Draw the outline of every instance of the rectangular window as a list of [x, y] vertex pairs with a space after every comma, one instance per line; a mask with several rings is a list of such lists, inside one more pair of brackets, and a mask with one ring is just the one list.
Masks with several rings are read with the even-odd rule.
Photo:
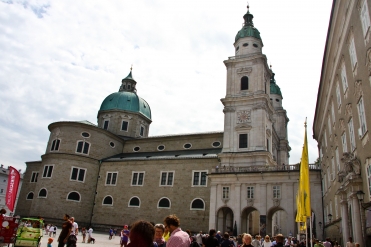
[[332, 122], [335, 123], [336, 122], [335, 115], [334, 107], [334, 103], [331, 104], [331, 108]]
[[174, 172], [161, 172], [161, 178], [160, 185], [163, 186], [172, 186], [173, 184]]
[[36, 183], [38, 178], [38, 174], [40, 173], [36, 172], [32, 172], [31, 179], [30, 183], [31, 182], [32, 183]]
[[346, 133], [344, 132], [341, 137], [342, 141], [343, 153], [347, 152], [347, 146]]
[[334, 198], [335, 197], [334, 201], [335, 199], [335, 217], [337, 220], [339, 216], [338, 215], [338, 198], [335, 194]]
[[336, 92], [337, 100], [338, 108], [342, 107], [341, 106], [341, 99], [340, 88], [338, 84], [337, 84], [336, 88]]
[[50, 178], [52, 177], [53, 165], [45, 165], [44, 168], [43, 172], [43, 176], [41, 177], [46, 178]]
[[223, 193], [222, 198], [225, 199], [229, 199], [229, 193], [230, 187], [223, 187]]
[[356, 52], [355, 48], [354, 37], [352, 36], [350, 41], [349, 48], [350, 57], [352, 66], [352, 70], [354, 70], [357, 64], [357, 59]]
[[71, 175], [70, 179], [71, 181], [75, 181], [84, 182], [86, 171], [86, 169], [76, 167], [72, 167], [71, 171]]
[[144, 127], [142, 126], [140, 126], [140, 136], [144, 136]]
[[250, 186], [248, 186], [247, 189], [247, 198], [249, 199], [253, 199], [254, 197], [254, 187]]
[[337, 170], [339, 173], [340, 169], [340, 164], [339, 155], [339, 151], [338, 147], [336, 147], [335, 152], [336, 158]]
[[325, 188], [324, 178], [322, 178], [322, 196], [324, 196], [324, 190], [325, 192], [324, 188]]
[[88, 142], [83, 141], [79, 141], [77, 144], [76, 153], [80, 153], [87, 154], [89, 153], [89, 149], [90, 145]]
[[358, 133], [362, 136], [366, 133], [367, 129], [365, 116], [365, 112], [364, 107], [363, 98], [361, 97], [357, 105], [358, 112], [359, 116], [360, 125], [361, 133]]
[[369, 192], [369, 197], [371, 194], [371, 164], [369, 164], [366, 169], [367, 169], [367, 177]]
[[276, 185], [274, 186], [273, 187], [273, 198], [276, 199], [280, 199], [281, 197], [281, 193], [280, 186]]
[[239, 148], [247, 148], [248, 146], [248, 135], [246, 134], [239, 134]]
[[327, 170], [327, 175], [328, 175], [327, 179], [328, 183], [327, 186], [330, 187], [331, 185], [331, 183], [330, 183], [332, 179], [331, 180], [331, 175], [330, 168], [328, 165]]
[[364, 0], [361, 8], [360, 15], [362, 27], [363, 32], [364, 36], [365, 38], [366, 36], [370, 26], [370, 20], [369, 13], [368, 9], [367, 0]]
[[344, 95], [347, 90], [348, 88], [348, 86], [346, 71], [345, 64], [343, 64], [341, 72], [341, 79], [343, 87]]
[[132, 175], [132, 186], [142, 186], [144, 181], [144, 172], [133, 172]]
[[121, 130], [124, 131], [128, 131], [128, 122], [126, 121], [122, 121], [122, 123]]
[[52, 141], [51, 151], [58, 151], [59, 149], [60, 144], [60, 140], [58, 139], [56, 139]]
[[207, 178], [206, 180], [207, 171], [193, 171], [193, 186], [207, 186]]
[[351, 118], [348, 123], [348, 127], [350, 139], [350, 144], [352, 153], [354, 151], [356, 147], [355, 138], [354, 131], [353, 122], [352, 118]]
[[106, 185], [116, 185], [117, 178], [118, 172], [107, 172], [106, 179]]
[[335, 164], [334, 157], [332, 157], [331, 162], [331, 180], [334, 181], [335, 179]]
[[109, 125], [109, 120], [104, 120], [104, 122], [103, 129], [107, 130]]
[[4, 189], [0, 189], [0, 190], [1, 195], [4, 191]]

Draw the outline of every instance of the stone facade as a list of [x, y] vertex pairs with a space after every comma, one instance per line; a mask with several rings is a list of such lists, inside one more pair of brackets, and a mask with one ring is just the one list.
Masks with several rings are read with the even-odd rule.
[[[365, 0], [347, 1], [333, 1], [332, 11], [324, 55], [315, 116], [313, 127], [314, 137], [318, 142], [318, 146], [321, 162], [323, 189], [324, 217], [323, 219], [325, 235], [337, 240], [341, 245], [345, 245], [349, 237], [353, 237], [354, 242], [359, 242], [361, 246], [370, 246], [371, 240], [370, 229], [369, 212], [364, 209], [370, 206], [371, 193], [370, 188], [370, 154], [371, 146], [368, 131], [371, 127], [371, 107], [370, 103], [371, 89], [371, 77], [370, 56], [371, 52], [370, 33], [370, 1]], [[365, 193], [364, 200], [360, 203], [357, 197], [357, 193]]]

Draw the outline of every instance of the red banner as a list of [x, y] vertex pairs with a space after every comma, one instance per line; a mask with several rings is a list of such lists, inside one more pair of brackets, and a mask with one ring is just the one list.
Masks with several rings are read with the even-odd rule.
[[7, 187], [6, 196], [6, 204], [10, 211], [13, 212], [17, 194], [20, 180], [20, 175], [18, 171], [18, 170], [13, 167], [9, 167], [8, 183]]

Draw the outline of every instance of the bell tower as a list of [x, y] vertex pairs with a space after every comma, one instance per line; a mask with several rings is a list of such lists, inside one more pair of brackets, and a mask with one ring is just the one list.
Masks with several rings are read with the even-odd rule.
[[256, 166], [277, 165], [275, 155], [272, 147], [274, 131], [274, 117], [275, 109], [270, 99], [270, 80], [272, 76], [272, 72], [267, 63], [267, 57], [262, 53], [263, 43], [258, 30], [254, 27], [253, 20], [253, 16], [249, 10], [249, 6], [247, 6], [247, 13], [243, 16], [244, 22], [241, 30], [237, 33], [234, 44], [235, 52], [235, 56], [231, 57], [224, 61], [227, 71], [226, 94], [225, 98], [221, 99], [224, 106], [224, 129], [223, 148], [222, 152], [219, 156], [221, 162], [221, 166]]

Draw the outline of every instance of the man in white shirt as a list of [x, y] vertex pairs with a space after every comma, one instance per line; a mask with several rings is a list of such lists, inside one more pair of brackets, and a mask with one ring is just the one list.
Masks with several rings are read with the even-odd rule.
[[49, 229], [49, 237], [52, 237], [52, 235], [54, 232], [54, 227], [52, 224]]
[[75, 221], [74, 217], [70, 217], [70, 219], [69, 219], [72, 224], [72, 227], [70, 235], [67, 242], [67, 247], [69, 247], [76, 246], [78, 231], [78, 225]]
[[75, 221], [74, 217], [71, 217], [70, 220], [72, 224], [72, 230], [70, 235], [78, 235], [78, 225]]
[[199, 234], [196, 235], [196, 242], [198, 243], [200, 247], [202, 246], [202, 239], [203, 235], [201, 230], [199, 233]]

